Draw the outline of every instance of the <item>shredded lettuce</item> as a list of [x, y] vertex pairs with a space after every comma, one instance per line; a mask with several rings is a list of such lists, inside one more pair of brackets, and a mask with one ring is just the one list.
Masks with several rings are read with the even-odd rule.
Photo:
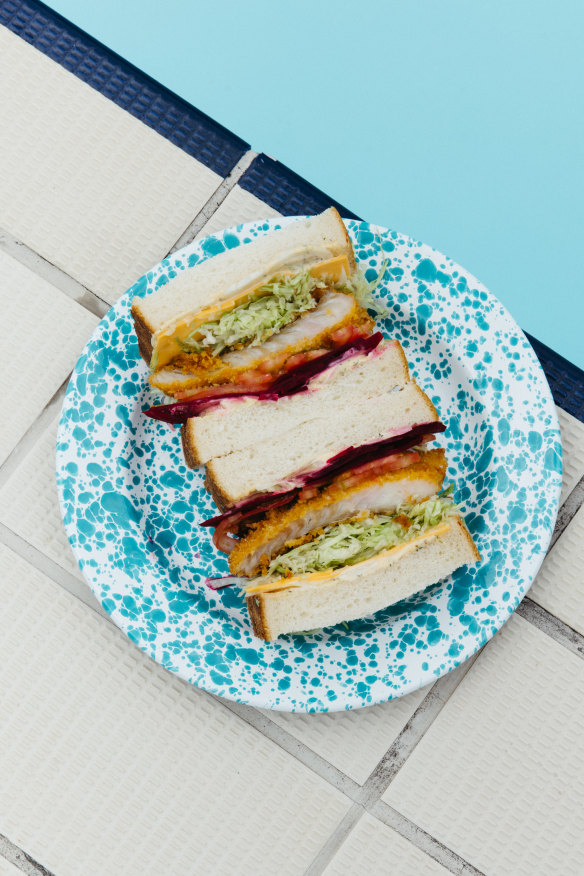
[[459, 512], [459, 508], [453, 502], [450, 496], [436, 495], [418, 504], [400, 507], [394, 514], [388, 515], [377, 514], [361, 520], [336, 524], [326, 527], [323, 534], [311, 541], [290, 550], [277, 557], [270, 563], [265, 578], [278, 577], [330, 570], [358, 563], [386, 550], [411, 540]]
[[260, 297], [241, 305], [224, 314], [217, 320], [204, 323], [179, 343], [184, 352], [200, 352], [211, 349], [214, 355], [219, 355], [226, 349], [242, 344], [253, 346], [259, 345], [286, 326], [302, 313], [313, 309], [317, 303], [312, 293], [318, 288], [325, 288], [326, 284], [310, 276], [307, 271], [290, 277], [277, 276], [259, 288]]
[[355, 270], [345, 283], [336, 285], [335, 288], [343, 291], [352, 293], [361, 306], [373, 313], [377, 318], [383, 318], [389, 316], [389, 309], [382, 303], [374, 297], [373, 293], [384, 273], [388, 262], [386, 260], [383, 264], [380, 272], [373, 284], [366, 280], [364, 273], [359, 269]]

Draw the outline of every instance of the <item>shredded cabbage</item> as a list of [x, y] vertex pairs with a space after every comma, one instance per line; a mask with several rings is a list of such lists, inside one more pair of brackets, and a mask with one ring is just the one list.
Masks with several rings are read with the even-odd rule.
[[383, 318], [389, 316], [389, 309], [382, 303], [374, 297], [373, 293], [384, 273], [388, 262], [384, 261], [380, 272], [374, 283], [369, 283], [366, 279], [364, 273], [359, 269], [355, 270], [345, 283], [341, 285], [337, 284], [334, 288], [353, 294], [360, 305], [366, 309], [374, 313], [376, 317]]
[[225, 349], [241, 344], [257, 346], [282, 329], [302, 313], [313, 309], [317, 303], [312, 293], [318, 288], [326, 288], [325, 283], [310, 276], [307, 271], [290, 277], [277, 276], [259, 288], [260, 297], [241, 305], [224, 314], [217, 320], [204, 323], [179, 343], [184, 352], [200, 352], [212, 348], [213, 355], [220, 355]]
[[383, 551], [411, 540], [450, 517], [458, 513], [459, 509], [450, 496], [436, 495], [418, 504], [400, 507], [396, 512], [390, 515], [377, 514], [361, 520], [336, 524], [326, 527], [323, 534], [311, 541], [290, 550], [272, 560], [268, 568], [265, 578], [288, 576], [335, 569], [361, 562]]

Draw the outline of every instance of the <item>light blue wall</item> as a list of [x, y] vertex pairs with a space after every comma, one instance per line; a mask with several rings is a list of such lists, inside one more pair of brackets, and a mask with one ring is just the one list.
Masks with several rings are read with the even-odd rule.
[[576, 0], [368, 0], [359, 3], [324, 0], [217, 2], [111, 0], [53, 0], [52, 7], [249, 142], [256, 149], [276, 157], [370, 221], [401, 230], [442, 250], [480, 278], [509, 308], [523, 328], [584, 368], [582, 325], [584, 321], [584, 185], [583, 48], [584, 3]]

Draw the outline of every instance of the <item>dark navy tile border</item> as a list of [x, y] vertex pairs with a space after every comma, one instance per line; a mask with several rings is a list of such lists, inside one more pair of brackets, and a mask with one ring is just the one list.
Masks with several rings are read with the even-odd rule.
[[29, 43], [193, 157], [224, 178], [250, 147], [247, 143], [167, 89], [42, 3], [32, 0], [0, 0], [0, 23]]
[[320, 212], [330, 206], [335, 206], [344, 218], [361, 219], [356, 214], [333, 199], [279, 162], [261, 153], [253, 162], [239, 181], [240, 186], [285, 216], [308, 214]]
[[580, 420], [584, 422], [584, 373], [581, 369], [529, 334], [526, 335], [541, 363], [550, 386], [556, 404]]
[[[139, 70], [118, 55], [37, 0], [0, 0], [0, 23], [12, 31], [183, 150], [223, 177], [227, 176], [249, 147], [247, 143]], [[316, 213], [332, 205], [346, 218], [360, 219], [357, 215], [330, 197], [279, 162], [261, 153], [253, 162], [239, 181], [240, 186], [284, 215], [298, 215]], [[527, 335], [543, 367], [556, 403], [579, 420], [584, 421], [584, 372], [535, 338]]]

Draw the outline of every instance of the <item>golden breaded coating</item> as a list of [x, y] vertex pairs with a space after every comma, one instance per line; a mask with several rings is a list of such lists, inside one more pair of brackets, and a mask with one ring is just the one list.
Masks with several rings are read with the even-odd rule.
[[[249, 364], [242, 367], [233, 367], [222, 363], [221, 358], [208, 354], [183, 354], [171, 363], [160, 368], [159, 372], [178, 371], [182, 378], [173, 381], [166, 378], [159, 380], [157, 371], [149, 377], [151, 385], [163, 390], [167, 394], [171, 395], [176, 392], [183, 392], [188, 389], [195, 389], [237, 382], [239, 376], [249, 371]], [[306, 338], [277, 353], [274, 357], [280, 368], [282, 361], [298, 353], [319, 349], [334, 349], [334, 344], [331, 340], [331, 335], [348, 325], [371, 332], [374, 326], [374, 321], [363, 307], [356, 301], [353, 307], [345, 317], [318, 335]], [[277, 369], [274, 377], [278, 376], [279, 370]], [[184, 379], [188, 374], [188, 379]]]
[[[370, 487], [394, 482], [415, 481], [426, 478], [433, 487], [435, 492], [439, 489], [444, 478], [447, 466], [444, 449], [433, 449], [425, 452], [420, 460], [405, 468], [377, 475], [373, 474], [367, 479], [349, 488], [343, 487], [336, 483], [322, 489], [318, 495], [310, 499], [298, 501], [288, 507], [271, 509], [262, 520], [252, 525], [246, 536], [240, 540], [229, 556], [229, 564], [232, 574], [240, 574], [241, 566], [251, 554], [259, 550], [285, 529], [293, 528], [295, 523], [340, 500], [349, 499], [351, 495], [361, 492]], [[318, 528], [313, 528], [308, 538], [303, 534], [297, 537], [297, 544], [311, 540]], [[281, 553], [282, 548], [276, 552]], [[261, 553], [256, 568], [261, 558]]]

